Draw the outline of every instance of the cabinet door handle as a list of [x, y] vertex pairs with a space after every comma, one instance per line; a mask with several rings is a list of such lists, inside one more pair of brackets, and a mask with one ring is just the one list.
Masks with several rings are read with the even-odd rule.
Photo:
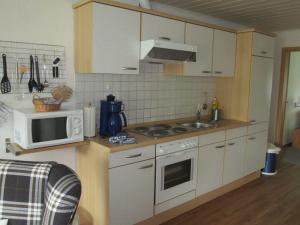
[[224, 148], [226, 146], [224, 145], [219, 145], [221, 146], [217, 146], [214, 148], [219, 149]]
[[203, 72], [202, 70], [202, 73], [209, 74], [212, 72], [208, 70], [204, 70]]
[[171, 41], [171, 38], [167, 37], [159, 37], [160, 40]]
[[250, 137], [249, 140], [255, 140], [257, 138], [253, 137]]
[[261, 51], [261, 54], [267, 54], [267, 51]]
[[235, 145], [235, 143], [228, 143], [229, 146], [231, 146]]
[[129, 155], [130, 156], [125, 156], [125, 158], [130, 158], [128, 159], [133, 158], [137, 158], [142, 156], [142, 155], [140, 152], [139, 154]]
[[149, 165], [148, 165], [140, 167], [139, 169], [146, 169], [154, 167], [153, 166], [153, 164]]
[[220, 71], [214, 71], [215, 74], [222, 74], [222, 72]]
[[138, 69], [135, 67], [122, 67], [122, 70], [133, 70], [131, 71], [136, 70]]

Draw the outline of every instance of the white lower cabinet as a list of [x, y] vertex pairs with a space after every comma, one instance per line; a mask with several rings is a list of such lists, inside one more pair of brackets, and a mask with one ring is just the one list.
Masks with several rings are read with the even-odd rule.
[[246, 146], [246, 136], [229, 140], [226, 141], [226, 143], [224, 161], [223, 186], [224, 185], [228, 184], [243, 177], [244, 173], [244, 161]]
[[225, 145], [225, 141], [205, 146], [199, 148], [198, 161], [198, 173], [197, 190], [196, 195], [198, 196], [204, 194], [208, 192], [216, 189], [222, 186], [223, 168], [224, 153]]
[[132, 225], [151, 217], [154, 215], [154, 194], [155, 160], [153, 159], [113, 168], [109, 170], [109, 189], [110, 207], [109, 205], [110, 213], [110, 225]]
[[264, 167], [267, 148], [267, 143], [268, 133], [267, 131], [264, 131], [253, 134], [249, 134], [247, 137], [246, 151], [245, 164], [245, 175], [247, 175], [253, 172], [258, 171]]

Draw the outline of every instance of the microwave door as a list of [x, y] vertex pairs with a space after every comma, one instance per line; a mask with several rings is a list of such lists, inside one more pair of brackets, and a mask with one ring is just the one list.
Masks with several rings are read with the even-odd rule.
[[68, 121], [67, 117], [57, 117], [55, 118], [49, 118], [33, 119], [31, 124], [32, 128], [32, 143], [33, 143], [54, 142], [52, 141], [67, 139], [68, 137], [68, 133], [70, 133], [70, 122], [68, 128]]

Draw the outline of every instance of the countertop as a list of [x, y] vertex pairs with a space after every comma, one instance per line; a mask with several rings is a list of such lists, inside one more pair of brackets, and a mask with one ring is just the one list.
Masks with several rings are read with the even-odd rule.
[[[107, 149], [109, 149], [111, 153], [123, 151], [136, 148], [167, 142], [186, 138], [193, 137], [225, 130], [247, 126], [251, 123], [234, 120], [220, 120], [215, 127], [198, 130], [188, 132], [171, 136], [158, 138], [148, 137], [139, 134], [128, 132], [131, 136], [136, 138], [136, 144], [108, 144], [108, 138], [103, 138], [99, 136], [90, 139], [91, 142], [94, 142], [102, 146]], [[175, 120], [165, 121], [161, 121], [153, 123], [147, 123], [135, 125], [130, 127], [131, 128], [138, 126], [153, 124], [163, 123], [170, 124], [181, 122], [189, 122], [194, 120], [190, 118]]]

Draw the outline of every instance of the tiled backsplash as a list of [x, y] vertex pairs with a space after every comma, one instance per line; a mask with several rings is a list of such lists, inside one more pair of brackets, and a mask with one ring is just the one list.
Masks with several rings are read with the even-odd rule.
[[78, 108], [82, 108], [90, 102], [97, 106], [97, 125], [99, 125], [100, 100], [106, 99], [107, 95], [111, 94], [115, 95], [117, 99], [122, 101], [125, 105], [125, 112], [129, 123], [131, 124], [144, 122], [187, 117], [196, 115], [197, 105], [205, 103], [205, 93], [207, 93], [207, 100], [210, 104], [215, 92], [215, 83], [213, 78], [199, 77], [163, 76], [163, 69], [162, 65], [144, 64], [140, 64], [140, 75], [122, 75], [100, 74], [76, 74], [76, 103]]

